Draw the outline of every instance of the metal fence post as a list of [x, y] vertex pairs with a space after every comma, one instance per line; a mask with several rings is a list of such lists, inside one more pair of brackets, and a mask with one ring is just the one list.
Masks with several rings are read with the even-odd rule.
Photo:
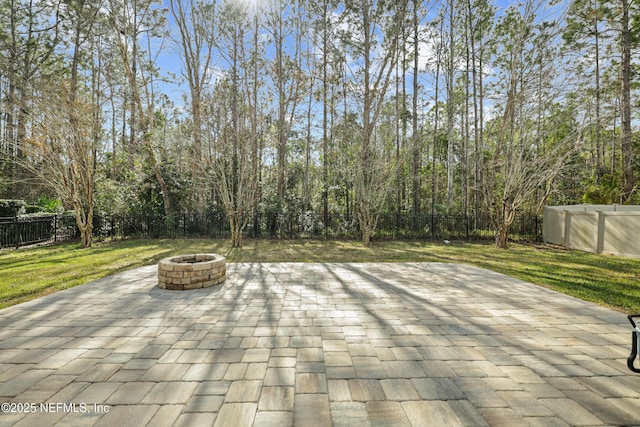
[[19, 249], [19, 234], [18, 227], [19, 225], [18, 220], [18, 216], [14, 217], [14, 225], [13, 230], [14, 228], [14, 244], [17, 250], [18, 247]]
[[435, 226], [434, 215], [432, 212], [431, 217], [431, 234], [432, 239], [435, 238]]
[[469, 240], [469, 215], [467, 214], [464, 215], [465, 219], [465, 239], [468, 240]]

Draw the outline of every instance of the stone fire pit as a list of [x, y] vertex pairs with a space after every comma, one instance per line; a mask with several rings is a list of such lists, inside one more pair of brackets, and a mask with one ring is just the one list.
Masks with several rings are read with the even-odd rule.
[[217, 254], [190, 254], [166, 258], [160, 261], [158, 265], [158, 286], [163, 289], [176, 290], [184, 290], [204, 288], [220, 284], [226, 280], [226, 258]]

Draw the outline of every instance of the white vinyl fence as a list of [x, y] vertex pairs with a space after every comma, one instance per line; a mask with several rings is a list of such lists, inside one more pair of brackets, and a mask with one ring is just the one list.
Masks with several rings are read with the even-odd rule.
[[547, 206], [544, 211], [543, 228], [543, 240], [549, 243], [561, 245], [570, 248], [590, 252], [635, 257], [640, 257], [640, 206], [618, 205], [573, 205], [571, 206]]

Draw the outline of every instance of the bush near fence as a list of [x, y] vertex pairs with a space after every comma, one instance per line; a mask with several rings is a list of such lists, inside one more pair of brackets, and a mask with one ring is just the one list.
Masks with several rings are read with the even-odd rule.
[[25, 201], [21, 200], [4, 199], [0, 199], [0, 218], [15, 217], [26, 213], [26, 205]]
[[[169, 218], [151, 215], [94, 216], [94, 238], [227, 238], [230, 234], [227, 217], [223, 212], [213, 212], [202, 216], [195, 214], [180, 214]], [[417, 215], [397, 213], [380, 215], [375, 237], [379, 239], [467, 240], [489, 240], [495, 237], [488, 216], [460, 215]], [[360, 239], [358, 216], [344, 217], [331, 217], [329, 226], [324, 226], [319, 215], [313, 212], [295, 214], [257, 215], [250, 220], [244, 234], [252, 238], [315, 238]], [[80, 236], [72, 214], [58, 215], [34, 215], [0, 219], [0, 247], [4, 248], [56, 242], [76, 239]], [[532, 215], [520, 215], [513, 223], [511, 232], [512, 240], [542, 240], [542, 218]]]

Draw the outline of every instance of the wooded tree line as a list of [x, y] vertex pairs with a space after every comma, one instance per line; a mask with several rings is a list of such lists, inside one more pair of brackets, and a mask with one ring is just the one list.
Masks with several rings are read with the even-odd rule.
[[59, 197], [76, 215], [84, 246], [90, 246], [93, 213], [163, 212], [169, 222], [177, 213], [223, 209], [229, 217], [233, 246], [241, 246], [243, 232], [256, 213], [283, 214], [297, 212], [321, 226], [357, 217], [364, 245], [369, 245], [381, 213], [491, 215], [498, 246], [506, 247], [511, 223], [517, 212], [539, 213], [545, 203], [629, 203], [637, 201], [638, 154], [637, 110], [638, 62], [633, 60], [640, 40], [640, 3], [632, 1], [576, 0], [570, 3], [530, 0], [504, 5], [485, 0], [167, 0], [164, 4], [153, 0], [0, 0], [0, 143], [2, 147], [0, 197], [34, 200], [43, 195]]

